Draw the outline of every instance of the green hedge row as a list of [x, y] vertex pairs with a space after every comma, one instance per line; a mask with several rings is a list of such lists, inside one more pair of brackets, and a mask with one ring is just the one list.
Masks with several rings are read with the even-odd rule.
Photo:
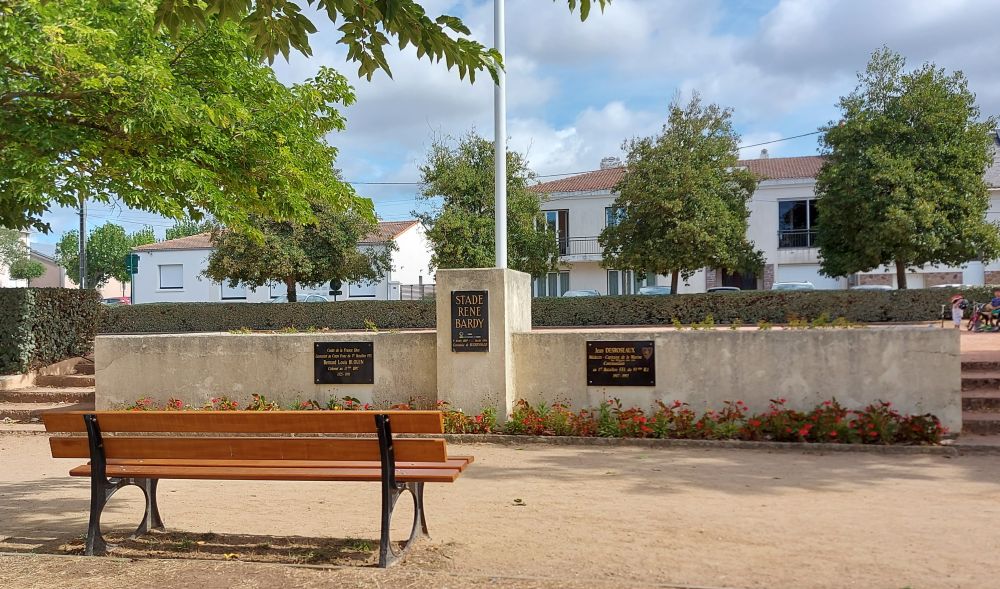
[[[737, 320], [747, 323], [767, 322], [783, 323], [793, 319], [813, 319], [825, 313], [832, 319], [842, 317], [855, 322], [908, 322], [940, 319], [942, 303], [946, 303], [955, 290], [938, 288], [891, 291], [751, 291], [723, 294], [694, 294], [670, 296], [633, 296], [551, 299], [535, 299], [533, 306], [533, 322], [535, 326], [667, 325], [675, 318], [685, 324], [702, 321], [710, 314], [717, 323], [730, 323]], [[967, 298], [979, 302], [989, 301], [991, 294], [987, 287], [962, 291]]]
[[97, 292], [90, 290], [83, 291], [59, 288], [12, 288], [0, 290], [0, 374], [12, 374], [21, 373], [71, 357], [85, 354], [91, 350], [100, 312], [100, 304]]
[[253, 330], [277, 330], [289, 328], [304, 330], [310, 328], [348, 330], [375, 327], [383, 329], [433, 328], [435, 324], [435, 305], [433, 301], [346, 301], [333, 303], [158, 303], [105, 307], [102, 313], [98, 332], [103, 333], [166, 333], [228, 331], [246, 328]]
[[[733, 294], [693, 294], [669, 296], [616, 296], [585, 298], [540, 298], [533, 301], [532, 313], [534, 326], [666, 325], [676, 318], [684, 323], [700, 322], [711, 314], [718, 323], [767, 321], [781, 324], [791, 319], [813, 319], [825, 313], [831, 318], [843, 317], [856, 322], [905, 322], [934, 320], [940, 317], [941, 307], [955, 291], [947, 289], [920, 289], [899, 291], [824, 291], [802, 292], [751, 291]], [[226, 331], [248, 328], [253, 330], [308, 329], [366, 329], [373, 325], [380, 329], [433, 328], [436, 322], [434, 301], [351, 301], [332, 303], [171, 303], [108, 307], [101, 312], [100, 333], [146, 333]], [[992, 296], [988, 288], [977, 288], [963, 292], [971, 300], [986, 302]]]

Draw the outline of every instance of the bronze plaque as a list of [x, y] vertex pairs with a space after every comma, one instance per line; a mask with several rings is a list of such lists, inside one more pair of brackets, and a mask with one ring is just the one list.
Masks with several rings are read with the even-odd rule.
[[489, 352], [489, 345], [488, 291], [451, 291], [451, 336], [453, 352]]
[[373, 342], [315, 342], [314, 347], [314, 375], [316, 384], [374, 384], [374, 365]]
[[587, 351], [587, 386], [655, 386], [655, 349], [653, 341], [586, 341]]

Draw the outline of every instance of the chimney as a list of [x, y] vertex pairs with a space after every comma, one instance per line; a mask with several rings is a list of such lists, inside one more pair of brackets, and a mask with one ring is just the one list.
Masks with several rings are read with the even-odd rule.
[[769, 157], [769, 153], [767, 149], [768, 148], [763, 148], [762, 150], [761, 148], [759, 159], [768, 159]]
[[614, 156], [603, 157], [600, 163], [600, 169], [603, 170], [614, 168], [622, 167], [623, 165], [619, 157]]

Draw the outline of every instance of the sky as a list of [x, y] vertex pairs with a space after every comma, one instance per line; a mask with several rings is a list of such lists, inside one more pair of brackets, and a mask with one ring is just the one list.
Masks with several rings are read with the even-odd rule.
[[[704, 100], [732, 108], [734, 124], [745, 146], [808, 133], [838, 117], [837, 99], [852, 90], [872, 51], [885, 45], [905, 56], [911, 69], [928, 60], [949, 71], [963, 70], [984, 115], [1000, 114], [1000, 33], [1000, 0], [613, 0], [604, 13], [594, 10], [586, 23], [568, 12], [566, 0], [506, 0], [508, 136], [509, 148], [526, 154], [535, 173], [547, 176], [597, 169], [603, 156], [621, 156], [625, 140], [657, 133], [664, 123], [670, 101], [699, 92]], [[359, 100], [346, 110], [347, 130], [327, 137], [339, 150], [337, 165], [361, 195], [373, 198], [382, 220], [402, 220], [431, 205], [417, 199], [420, 167], [434, 138], [458, 137], [473, 129], [488, 138], [493, 137], [493, 84], [485, 73], [472, 85], [441, 64], [417, 59], [414, 51], [387, 48], [392, 78], [379, 71], [371, 82], [357, 76], [357, 65], [348, 62], [335, 25], [320, 14], [312, 15], [320, 30], [311, 37], [312, 57], [295, 54], [286, 62], [279, 58], [273, 66], [280, 80], [291, 84], [311, 77], [322, 64], [339, 70], [352, 82]], [[421, 0], [428, 13], [461, 16], [478, 41], [492, 45], [493, 0]], [[144, 213], [107, 205], [92, 206], [89, 228], [113, 220], [132, 232], [150, 224], [161, 238], [171, 221]], [[58, 210], [48, 215], [53, 233], [32, 235], [32, 243], [52, 243], [79, 223], [73, 210]], [[817, 135], [765, 145], [771, 157], [817, 154]], [[740, 150], [743, 158], [759, 158], [761, 146]]]

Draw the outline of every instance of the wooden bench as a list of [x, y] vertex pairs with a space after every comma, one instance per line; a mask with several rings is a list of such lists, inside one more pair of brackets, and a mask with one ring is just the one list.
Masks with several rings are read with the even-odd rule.
[[[427, 535], [423, 501], [424, 483], [451, 483], [473, 460], [472, 456], [448, 457], [444, 438], [394, 438], [392, 434], [443, 434], [443, 415], [436, 411], [292, 411], [270, 412], [238, 411], [155, 411], [147, 412], [50, 412], [41, 416], [48, 432], [70, 434], [50, 437], [53, 458], [88, 458], [89, 462], [71, 469], [70, 475], [91, 477], [90, 516], [86, 544], [86, 555], [106, 554], [107, 546], [99, 528], [102, 511], [113, 493], [130, 484], [141, 488], [146, 498], [145, 512], [135, 536], [163, 527], [156, 500], [157, 483], [163, 479], [260, 480], [304, 481], [356, 481], [381, 483], [381, 531], [378, 566], [385, 568], [400, 558], [419, 537]], [[390, 524], [396, 501], [405, 490], [414, 500], [414, 522], [409, 538], [397, 549], [390, 540]], [[342, 434], [375, 434], [367, 436]]]

